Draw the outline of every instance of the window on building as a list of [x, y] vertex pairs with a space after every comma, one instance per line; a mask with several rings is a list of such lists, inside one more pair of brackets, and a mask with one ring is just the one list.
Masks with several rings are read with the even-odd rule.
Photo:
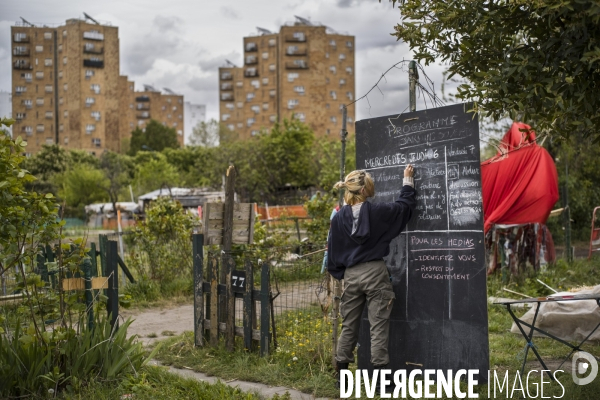
[[69, 144], [69, 137], [64, 137], [64, 143], [65, 145]]
[[269, 106], [269, 103], [263, 103], [263, 107], [262, 105], [263, 110], [268, 110]]
[[299, 94], [303, 95], [305, 94], [305, 90], [304, 86], [294, 86], [294, 91]]
[[171, 103], [171, 98], [167, 98], [167, 102], [170, 103]]
[[66, 91], [68, 90], [68, 85], [66, 82], [63, 86], [63, 90]]
[[97, 94], [100, 94], [101, 89], [99, 84], [91, 84], [90, 88], [92, 89], [90, 90]]
[[286, 52], [287, 54], [292, 55], [298, 52], [299, 49], [298, 46], [294, 45], [287, 47]]
[[251, 106], [251, 111], [252, 111], [257, 114], [260, 112], [260, 106], [256, 105], [252, 105], [254, 106]]
[[20, 121], [21, 120], [25, 119], [26, 117], [26, 113], [16, 113], [16, 119]]
[[19, 33], [15, 33], [14, 37], [14, 41], [17, 42], [21, 42], [26, 40], [27, 38], [27, 34], [23, 32], [17, 32]]
[[259, 131], [257, 130], [252, 130], [251, 132], [251, 136], [255, 136], [259, 134]]
[[352, 41], [348, 41], [347, 40], [346, 45], [348, 48], [352, 48], [353, 46], [353, 45]]
[[349, 91], [349, 92], [346, 93], [346, 95], [349, 100], [353, 100], [353, 93]]
[[36, 128], [36, 131], [39, 132], [44, 132], [45, 128], [46, 127], [42, 124], [38, 124]]
[[[161, 109], [163, 111], [167, 110], [166, 109], [166, 106], [162, 106]], [[140, 106], [139, 104], [138, 106]]]
[[92, 145], [93, 147], [97, 147], [97, 148], [101, 147], [101, 139], [99, 138], [92, 138]]
[[40, 106], [43, 105], [44, 105], [44, 99], [42, 98], [37, 98], [36, 101], [36, 105]]
[[228, 120], [231, 116], [230, 114], [222, 114], [222, 121], [224, 122]]
[[52, 138], [48, 138], [48, 136], [45, 140], [45, 144], [48, 145], [53, 145], [54, 143], [54, 139]]
[[243, 108], [243, 102], [237, 102], [237, 107], [239, 108]]
[[248, 93], [247, 92], [246, 99], [248, 101], [250, 101], [254, 99], [255, 98], [255, 94], [252, 92]]
[[63, 59], [63, 64], [66, 65], [67, 63], [67, 56], [64, 56]]
[[300, 102], [296, 99], [292, 99], [288, 100], [287, 108], [290, 109], [294, 109], [299, 103]]
[[52, 32], [44, 32], [44, 39], [52, 39]]
[[342, 61], [340, 60], [345, 60], [346, 58], [345, 54], [344, 53], [340, 53], [339, 56], [339, 60]]
[[295, 118], [301, 122], [305, 122], [305, 114], [303, 113], [295, 113], [294, 115], [294, 119]]
[[63, 103], [63, 97], [59, 97], [59, 105], [62, 105]]
[[243, 126], [243, 123], [239, 122], [241, 123], [237, 123], [237, 127], [240, 128], [244, 127]]
[[69, 115], [68, 110], [66, 110], [63, 112], [64, 118], [68, 118]]
[[58, 46], [58, 51], [59, 53], [63, 51], [63, 45], [61, 44], [59, 45]]
[[233, 124], [228, 124], [227, 127], [230, 131], [233, 131], [235, 129], [235, 125]]
[[171, 113], [170, 115], [169, 113], [167, 116], [168, 119], [171, 119], [172, 117]]
[[50, 58], [46, 58], [44, 62], [44, 65], [46, 66], [50, 66], [54, 65], [52, 63], [52, 59]]
[[329, 45], [333, 47], [336, 47], [336, 43], [335, 40], [330, 40]]
[[20, 95], [21, 94], [27, 91], [27, 87], [25, 86], [17, 86], [15, 89], [16, 94]]
[[30, 126], [27, 126], [23, 127], [23, 129], [27, 136], [32, 136], [33, 130], [34, 129]]
[[173, 106], [172, 109], [172, 111], [176, 111], [177, 110], [177, 106]]
[[276, 115], [271, 115], [269, 118], [270, 122], [275, 122], [276, 120]]
[[90, 134], [95, 131], [96, 127], [95, 124], [86, 124], [86, 134]]
[[333, 100], [336, 100], [337, 99], [337, 95], [335, 91], [330, 91], [330, 95]]
[[43, 52], [43, 45], [36, 45], [35, 48], [36, 52]]
[[87, 97], [85, 101], [86, 108], [87, 107], [89, 107], [93, 105], [94, 103], [95, 105], [95, 99], [92, 97]]
[[46, 111], [45, 114], [45, 118], [48, 119], [52, 119], [53, 116], [53, 112], [51, 111]]
[[272, 47], [276, 45], [276, 39], [272, 38], [273, 39], [269, 39], [268, 44], [271, 48]]
[[341, 87], [342, 86], [345, 85], [346, 81], [345, 79], [340, 79], [339, 83]]
[[276, 95], [276, 90], [274, 89], [270, 90], [269, 93], [270, 97], [275, 97]]
[[267, 78], [263, 78], [262, 80], [262, 84], [264, 85], [268, 85], [269, 81], [269, 79]]
[[256, 89], [259, 89], [260, 85], [260, 81], [258, 80], [252, 80], [250, 84], [252, 84], [250, 85]]
[[348, 74], [352, 74], [352, 71], [353, 73], [352, 67], [346, 67], [346, 71]]
[[288, 73], [288, 82], [294, 82], [295, 79], [299, 78], [299, 74], [297, 73]]
[[58, 76], [59, 79], [63, 78], [63, 71], [59, 71]]
[[26, 108], [30, 109], [32, 106], [32, 100], [30, 99], [25, 99], [27, 100], [23, 100], [23, 104]]
[[67, 31], [65, 30], [64, 29], [62, 33], [63, 37], [67, 36]]
[[179, 123], [175, 122], [172, 124], [172, 127], [177, 127], [177, 124]]
[[327, 51], [325, 54], [325, 58], [329, 58], [329, 54]]
[[53, 89], [52, 85], [45, 85], [45, 92], [50, 93], [54, 90]]
[[85, 78], [88, 79], [89, 79], [95, 75], [95, 71], [93, 70], [85, 70]]
[[[226, 105], [225, 105], [227, 109], [232, 110], [236, 107], [235, 106], [234, 103], [226, 103]], [[194, 115], [191, 117], [193, 118], [196, 116]]]
[[274, 71], [276, 70], [276, 65], [274, 64], [270, 64], [269, 67], [269, 71], [273, 72]]
[[95, 119], [96, 121], [100, 121], [101, 119], [101, 115], [100, 111], [93, 111], [89, 114], [91, 114], [91, 117]]
[[255, 118], [248, 118], [247, 121], [247, 126], [249, 127], [253, 125], [256, 121]]
[[32, 73], [26, 73], [22, 74], [22, 76], [25, 80], [27, 82], [31, 82], [32, 80]]
[[293, 34], [293, 38], [299, 41], [305, 41], [305, 36], [304, 32], [294, 32]]
[[329, 70], [334, 74], [336, 74], [336, 67], [332, 65], [333, 66], [330, 66]]
[[331, 116], [330, 118], [331, 122], [335, 124], [337, 121], [337, 117], [335, 116]]
[[269, 53], [267, 52], [263, 52], [262, 55], [262, 59], [266, 59], [264, 60], [268, 59], [269, 55]]
[[59, 132], [63, 132], [64, 130], [64, 126], [61, 122], [61, 124], [59, 124]]

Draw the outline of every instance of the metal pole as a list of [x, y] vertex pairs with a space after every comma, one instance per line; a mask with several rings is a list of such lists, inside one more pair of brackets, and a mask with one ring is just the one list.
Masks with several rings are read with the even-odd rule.
[[417, 65], [415, 61], [410, 61], [409, 66], [409, 100], [410, 112], [416, 112], [416, 84], [419, 78], [418, 74]]
[[572, 262], [573, 258], [571, 244], [571, 232], [570, 215], [570, 211], [568, 203], [568, 176], [569, 178], [568, 169], [568, 156], [566, 153], [565, 158], [565, 178], [564, 193], [565, 215], [566, 220], [565, 227], [565, 244], [566, 258], [568, 262]]
[[[338, 325], [339, 307], [342, 289], [341, 286], [341, 282], [331, 277], [330, 278], [333, 284], [333, 296], [332, 319], [332, 365], [337, 368], [337, 362], [335, 358], [338, 339]], [[343, 181], [345, 176], [345, 159], [347, 131], [346, 129], [347, 125], [347, 107], [344, 105], [342, 109], [342, 128], [340, 133], [341, 137], [341, 147], [340, 170], [340, 180]], [[343, 188], [339, 194], [339, 206], [343, 207]]]

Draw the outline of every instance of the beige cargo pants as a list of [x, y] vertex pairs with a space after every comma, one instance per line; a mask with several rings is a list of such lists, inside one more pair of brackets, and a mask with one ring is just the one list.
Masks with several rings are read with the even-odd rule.
[[395, 296], [384, 260], [358, 264], [345, 270], [344, 277], [344, 290], [341, 297], [340, 312], [342, 319], [342, 331], [338, 342], [336, 360], [340, 363], [354, 363], [354, 357], [353, 352], [358, 340], [361, 318], [365, 304], [368, 308], [368, 315], [370, 326], [371, 350], [371, 363], [379, 367], [389, 363], [388, 349], [389, 335], [389, 320]]

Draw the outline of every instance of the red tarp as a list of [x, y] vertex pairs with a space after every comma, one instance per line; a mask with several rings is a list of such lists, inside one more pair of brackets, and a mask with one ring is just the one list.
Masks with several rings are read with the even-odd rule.
[[528, 124], [514, 122], [502, 140], [498, 154], [492, 158], [481, 163], [482, 191], [484, 210], [484, 229], [486, 233], [495, 224], [513, 224], [538, 223], [545, 224], [549, 214], [559, 197], [558, 188], [558, 179], [554, 161], [545, 149], [537, 145], [535, 141], [535, 134]]

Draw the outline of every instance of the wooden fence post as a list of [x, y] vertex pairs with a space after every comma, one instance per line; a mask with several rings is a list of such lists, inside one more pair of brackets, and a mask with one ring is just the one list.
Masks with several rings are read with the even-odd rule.
[[225, 289], [226, 295], [226, 303], [225, 318], [224, 318], [226, 325], [225, 329], [226, 343], [226, 347], [228, 351], [234, 351], [235, 339], [234, 333], [235, 325], [235, 295], [233, 291], [232, 280], [232, 275], [235, 268], [235, 261], [231, 254], [226, 254], [224, 257], [224, 263], [223, 267], [226, 271]]
[[245, 262], [246, 282], [245, 281], [246, 286], [243, 300], [244, 304], [243, 318], [244, 340], [244, 346], [247, 351], [252, 351], [254, 348], [253, 334], [254, 322], [256, 318], [253, 297], [254, 284], [253, 281], [253, 267], [250, 260], [246, 258]]
[[193, 257], [194, 279], [194, 320], [195, 346], [204, 346], [204, 302], [203, 279], [203, 263], [204, 259], [203, 254], [203, 247], [204, 235], [200, 234], [194, 234], [192, 238], [193, 242]]
[[261, 273], [261, 292], [260, 296], [261, 306], [260, 340], [260, 350], [261, 356], [268, 356], [271, 337], [270, 332], [270, 286], [269, 282], [270, 272], [270, 267], [268, 261], [262, 262]]
[[218, 331], [219, 323], [218, 312], [220, 307], [218, 293], [218, 274], [217, 276], [218, 268], [219, 256], [214, 254], [209, 259], [209, 269], [210, 291], [211, 306], [210, 315], [210, 342], [211, 346], [218, 346]]
[[107, 305], [107, 311], [109, 315], [112, 328], [118, 327], [118, 316], [119, 310], [118, 289], [119, 285], [118, 276], [118, 250], [116, 241], [109, 241], [107, 240], [105, 244], [106, 256], [105, 262], [108, 281], [107, 298], [108, 296]]

